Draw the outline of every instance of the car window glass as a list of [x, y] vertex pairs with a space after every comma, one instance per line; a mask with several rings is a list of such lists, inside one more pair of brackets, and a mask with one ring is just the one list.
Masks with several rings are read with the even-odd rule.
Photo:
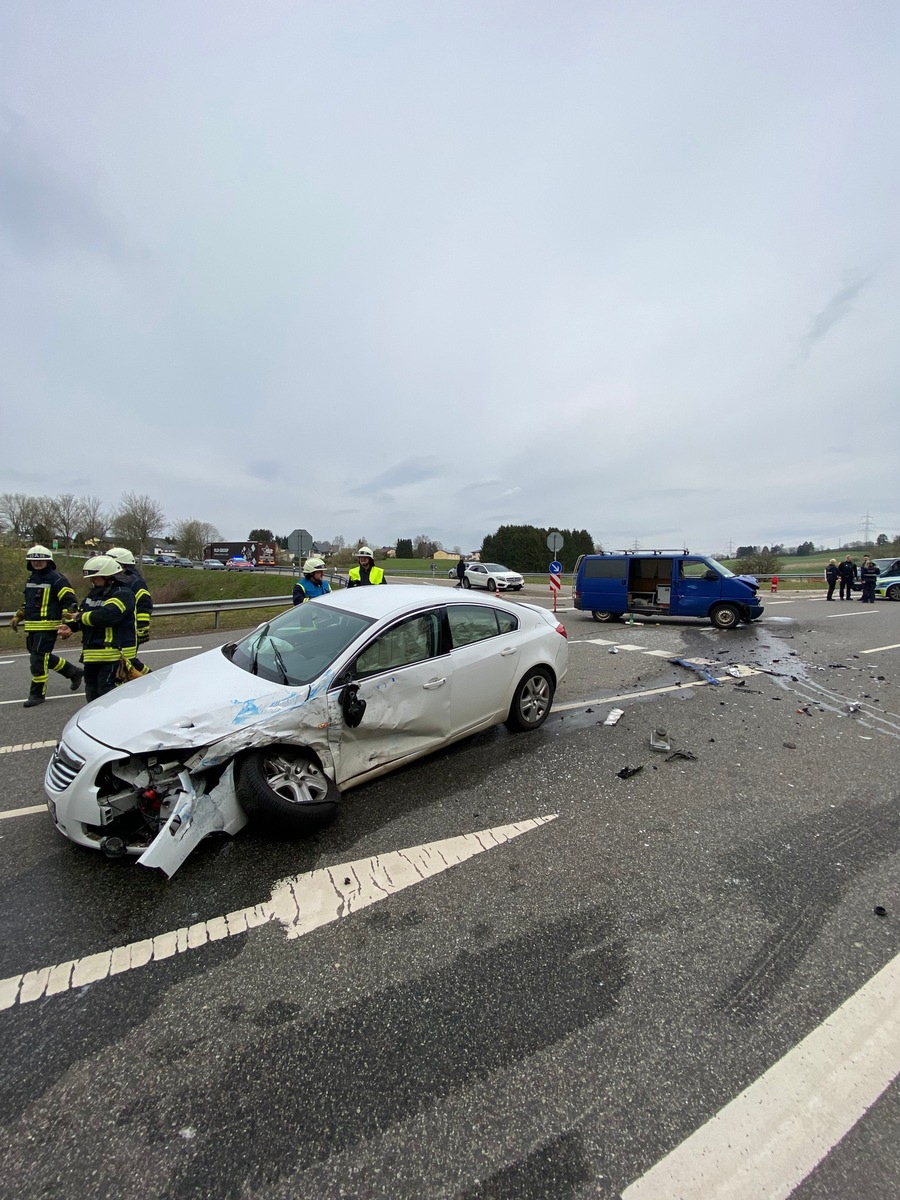
[[704, 577], [711, 567], [703, 560], [693, 560], [684, 560], [681, 565], [681, 573], [684, 578], [696, 580], [705, 578]]
[[456, 648], [497, 636], [499, 629], [496, 614], [492, 609], [479, 605], [455, 605], [448, 605], [448, 618], [454, 647]]
[[313, 682], [372, 623], [371, 619], [344, 612], [323, 602], [311, 601], [293, 608], [248, 635], [237, 644], [231, 659], [234, 665], [268, 680], [293, 686]]
[[357, 658], [354, 675], [361, 677], [387, 670], [392, 670], [426, 660], [437, 653], [440, 642], [440, 619], [435, 611], [422, 614], [417, 614], [402, 621], [376, 638]]
[[500, 611], [496, 611], [496, 617], [498, 622], [500, 633], [507, 633], [512, 632], [518, 629], [519, 623], [518, 618], [513, 614]]

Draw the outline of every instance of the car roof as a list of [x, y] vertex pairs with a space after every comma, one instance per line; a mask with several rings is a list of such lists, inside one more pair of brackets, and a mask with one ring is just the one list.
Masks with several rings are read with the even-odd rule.
[[515, 606], [494, 597], [481, 597], [473, 595], [467, 590], [463, 597], [452, 589], [430, 585], [406, 584], [385, 584], [342, 589], [331, 593], [326, 597], [312, 600], [308, 603], [336, 606], [345, 611], [376, 619], [380, 619], [421, 607], [438, 604], [478, 604], [488, 607], [500, 606], [515, 610]]

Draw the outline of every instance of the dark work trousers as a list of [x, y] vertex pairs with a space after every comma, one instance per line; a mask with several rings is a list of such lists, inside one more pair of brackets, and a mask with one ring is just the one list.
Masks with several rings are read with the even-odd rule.
[[837, 582], [836, 578], [827, 583], [827, 592], [826, 599], [830, 601], [833, 599], [833, 593]]
[[89, 702], [102, 696], [113, 690], [117, 684], [117, 673], [119, 664], [117, 660], [112, 662], [93, 662], [84, 664], [84, 681], [86, 700]]
[[71, 675], [67, 661], [53, 653], [57, 637], [56, 630], [29, 632], [26, 636], [26, 645], [30, 658], [30, 667], [33, 689], [45, 692], [50, 668], [68, 677]]
[[875, 588], [876, 578], [863, 578], [861, 601], [864, 603], [875, 603], [875, 596], [874, 592]]
[[846, 590], [846, 600], [853, 600], [852, 591], [852, 578], [845, 578], [841, 575], [840, 580], [840, 590], [839, 592], [841, 601], [845, 599], [845, 588]]

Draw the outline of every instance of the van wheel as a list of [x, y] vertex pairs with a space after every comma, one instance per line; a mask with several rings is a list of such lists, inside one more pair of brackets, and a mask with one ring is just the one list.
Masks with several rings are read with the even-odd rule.
[[620, 614], [606, 611], [592, 611], [593, 620], [600, 623], [606, 623], [620, 620]]
[[235, 780], [237, 798], [247, 815], [295, 832], [304, 833], [318, 828], [335, 816], [339, 798], [338, 788], [324, 773], [312, 755], [298, 747], [286, 746], [271, 746], [244, 754], [236, 763]]
[[713, 624], [718, 628], [724, 630], [732, 629], [738, 625], [740, 621], [740, 613], [735, 606], [727, 604], [724, 604], [715, 606], [710, 614], [710, 618]]

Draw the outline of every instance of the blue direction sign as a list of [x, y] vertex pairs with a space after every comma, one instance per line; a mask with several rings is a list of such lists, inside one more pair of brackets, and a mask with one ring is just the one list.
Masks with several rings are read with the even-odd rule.
[[561, 574], [563, 569], [562, 565], [559, 561], [555, 560], [549, 564], [549, 572], [555, 574]]

